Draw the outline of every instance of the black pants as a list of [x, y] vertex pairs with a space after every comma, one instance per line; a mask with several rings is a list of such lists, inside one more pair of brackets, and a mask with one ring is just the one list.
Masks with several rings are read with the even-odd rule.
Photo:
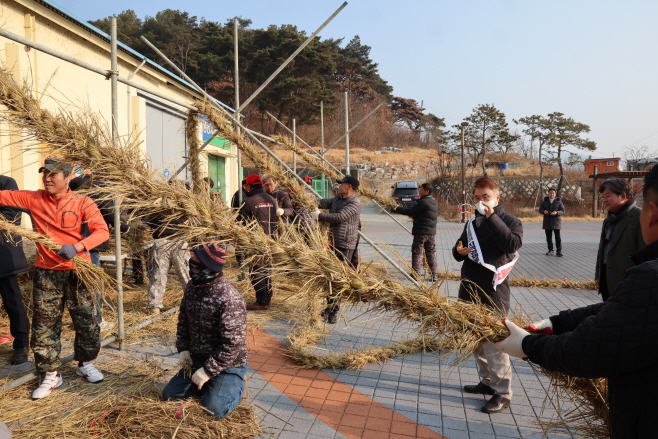
[[[348, 262], [353, 266], [354, 255], [355, 249], [349, 249], [334, 247], [332, 249], [337, 258], [342, 262]], [[328, 310], [331, 312], [337, 312], [340, 307], [340, 300], [334, 297], [328, 297], [327, 300]], [[357, 264], [358, 262], [358, 253], [357, 255]]]
[[359, 252], [358, 248], [360, 237], [357, 237], [357, 241], [355, 249], [353, 251], [350, 261], [351, 264], [354, 269], [357, 270], [359, 265]]
[[553, 232], [555, 235], [555, 241], [557, 253], [561, 253], [562, 251], [560, 229], [557, 229], [553, 230], [545, 230], [546, 237], [548, 248], [549, 251], [553, 251], [552, 234]]
[[606, 302], [610, 296], [610, 292], [608, 288], [607, 280], [607, 276], [606, 272], [607, 266], [606, 264], [601, 264], [600, 268], [599, 279], [599, 293], [602, 297], [602, 302]]
[[19, 285], [17, 275], [0, 278], [0, 295], [9, 318], [10, 322], [10, 334], [14, 337], [13, 348], [18, 349], [24, 348], [29, 346], [30, 322], [22, 300], [22, 294]]
[[139, 284], [144, 283], [144, 266], [142, 257], [144, 253], [133, 254], [132, 263], [132, 267], [133, 271], [132, 272], [133, 282]]
[[273, 294], [270, 276], [267, 272], [266, 267], [258, 265], [254, 265], [250, 274], [250, 280], [255, 290], [257, 304], [267, 306], [269, 305]]

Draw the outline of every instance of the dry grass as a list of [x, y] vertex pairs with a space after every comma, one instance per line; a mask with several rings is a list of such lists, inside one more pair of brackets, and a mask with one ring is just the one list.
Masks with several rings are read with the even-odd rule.
[[[510, 286], [536, 288], [563, 288], [589, 290], [596, 290], [597, 288], [594, 281], [583, 281], [544, 279], [538, 279], [525, 276], [509, 276]], [[446, 280], [461, 281], [461, 274], [457, 272], [451, 272], [445, 271], [440, 273], [441, 278]]]

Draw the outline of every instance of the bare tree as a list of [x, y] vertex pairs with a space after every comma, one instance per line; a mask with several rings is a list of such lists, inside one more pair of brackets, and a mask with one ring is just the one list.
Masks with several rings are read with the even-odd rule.
[[655, 154], [649, 151], [647, 144], [642, 146], [633, 146], [625, 147], [623, 155], [627, 163], [627, 169], [631, 171], [634, 170], [640, 170], [639, 166], [644, 162], [648, 161]]

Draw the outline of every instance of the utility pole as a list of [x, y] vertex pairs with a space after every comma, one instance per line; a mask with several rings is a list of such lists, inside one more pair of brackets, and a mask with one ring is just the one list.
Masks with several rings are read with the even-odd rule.
[[463, 210], [466, 203], [465, 186], [465, 159], [464, 155], [465, 143], [465, 137], [464, 133], [465, 129], [469, 124], [468, 122], [461, 122], [461, 157], [462, 191], [462, 210], [461, 223], [465, 223], [465, 213]]
[[[321, 101], [321, 109], [320, 107], [321, 112], [320, 117], [321, 115], [321, 154], [323, 161], [324, 159], [324, 130], [323, 109], [323, 101]], [[325, 177], [324, 173], [321, 174], [322, 190], [322, 196], [327, 199], [325, 184]]]
[[345, 150], [346, 170], [345, 175], [348, 176], [352, 173], [350, 172], [349, 149], [349, 131], [348, 108], [348, 93], [347, 90], [344, 94], [345, 104]]
[[[238, 54], [238, 20], [237, 17], [234, 21], [234, 79], [235, 101], [235, 107], [236, 109], [240, 107], [239, 89], [239, 77]], [[241, 166], [241, 153], [240, 149], [236, 147], [237, 151], [237, 162], [238, 184], [238, 205], [242, 205], [243, 199], [242, 201]], [[237, 121], [240, 117], [239, 110], [236, 114]], [[239, 126], [236, 130], [239, 135], [240, 132]]]

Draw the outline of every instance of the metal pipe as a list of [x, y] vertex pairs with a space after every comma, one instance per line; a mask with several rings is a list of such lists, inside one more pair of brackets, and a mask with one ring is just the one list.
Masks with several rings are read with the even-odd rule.
[[[295, 150], [293, 150], [293, 170], [296, 174], [297, 172], [297, 154]], [[293, 146], [296, 147], [296, 121], [293, 117]]]
[[[293, 134], [292, 130], [291, 130], [284, 124], [269, 112], [267, 111], [265, 113], [273, 119], [286, 130], [291, 134]], [[300, 137], [298, 137], [299, 140], [316, 155], [320, 156], [320, 153], [316, 151], [306, 142]]]
[[598, 166], [594, 165], [593, 186], [593, 194], [592, 198], [593, 202], [592, 209], [592, 217], [595, 218], [597, 217], [598, 198], [597, 195], [597, 182]]
[[[110, 71], [98, 67], [52, 49], [48, 47], [25, 38], [1, 28], [0, 29], [0, 36], [4, 37], [30, 47], [41, 52], [45, 53], [101, 75], [107, 78], [111, 75]], [[171, 102], [188, 109], [196, 109], [195, 107], [185, 102], [163, 94], [158, 91], [117, 75], [117, 81], [128, 85], [143, 91], [161, 99]]]
[[[466, 122], [462, 122], [461, 125], [461, 171], [462, 177], [461, 181], [462, 191], [462, 208], [463, 210], [466, 203], [465, 180], [465, 164], [464, 160], [465, 160], [464, 154], [465, 144], [465, 139], [464, 134], [465, 128], [470, 123]], [[465, 223], [466, 212], [462, 211], [461, 219], [461, 223]]]
[[356, 124], [352, 126], [347, 133], [344, 134], [339, 138], [329, 147], [324, 151], [325, 153], [329, 151], [331, 149], [347, 135], [353, 131], [355, 129], [363, 122], [373, 114], [382, 106], [386, 103], [382, 102], [362, 119]]
[[[329, 163], [324, 159], [324, 130], [323, 107], [323, 101], [321, 101], [320, 111], [321, 121], [321, 151], [320, 156], [325, 163]], [[323, 172], [321, 175], [322, 187], [322, 196], [326, 196], [325, 176]]]
[[[39, 371], [34, 370], [19, 378], [8, 383], [0, 389], [0, 394], [11, 390], [39, 377]], [[143, 328], [168, 315], [178, 310], [180, 306], [176, 306], [159, 315], [128, 329], [125, 333], [126, 335]], [[102, 347], [106, 346], [117, 340], [117, 336], [111, 336], [101, 341], [100, 346]], [[62, 365], [66, 364], [74, 360], [74, 353], [60, 360]]]
[[[234, 20], [234, 78], [235, 100], [235, 107], [239, 108], [240, 103], [239, 90], [239, 74], [238, 41], [238, 21], [236, 17]], [[237, 152], [237, 162], [238, 184], [238, 205], [241, 206], [243, 197], [241, 180], [241, 152], [239, 148], [236, 148]], [[239, 120], [240, 115], [239, 111], [236, 111], [236, 116]]]
[[348, 105], [348, 93], [346, 90], [344, 94], [345, 106], [345, 152], [346, 170], [345, 175], [348, 176], [351, 174], [350, 166], [349, 153], [349, 128]]
[[[125, 344], [123, 302], [121, 243], [120, 218], [120, 200], [118, 197], [114, 199], [114, 229], [116, 270], [115, 270], [117, 285], [117, 306], [118, 332], [120, 343], [120, 350], [125, 350]], [[117, 48], [117, 21], [116, 16], [111, 16], [111, 23], [111, 96], [112, 118], [112, 136], [114, 147], [119, 149], [118, 132], [118, 85], [117, 81], [118, 71]]]
[[315, 38], [322, 30], [327, 25], [347, 6], [347, 0], [312, 34], [280, 67], [246, 100], [246, 101], [236, 109], [236, 113], [241, 112], [264, 88], [288, 65], [309, 43], [315, 39]]

